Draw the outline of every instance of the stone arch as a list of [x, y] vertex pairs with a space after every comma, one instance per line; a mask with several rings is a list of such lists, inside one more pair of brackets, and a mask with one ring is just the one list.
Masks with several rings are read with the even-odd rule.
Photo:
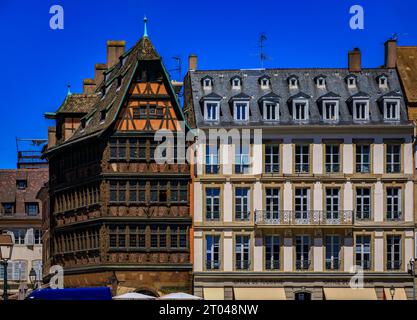
[[157, 290], [152, 288], [144, 287], [142, 287], [135, 290], [136, 293], [139, 293], [155, 297], [159, 297], [160, 296]]

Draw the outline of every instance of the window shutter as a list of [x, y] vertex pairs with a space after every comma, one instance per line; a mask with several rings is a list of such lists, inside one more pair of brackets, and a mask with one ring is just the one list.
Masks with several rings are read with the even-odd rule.
[[33, 246], [34, 244], [34, 230], [35, 229], [31, 228], [27, 230], [25, 237], [25, 243], [26, 245]]

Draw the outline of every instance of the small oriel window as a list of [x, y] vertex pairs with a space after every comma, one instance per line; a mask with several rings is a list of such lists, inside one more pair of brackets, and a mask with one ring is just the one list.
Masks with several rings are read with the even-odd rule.
[[323, 119], [327, 121], [338, 121], [339, 117], [339, 102], [337, 101], [323, 101]]
[[399, 101], [397, 100], [385, 100], [384, 103], [384, 119], [390, 121], [396, 121], [400, 119], [400, 112]]

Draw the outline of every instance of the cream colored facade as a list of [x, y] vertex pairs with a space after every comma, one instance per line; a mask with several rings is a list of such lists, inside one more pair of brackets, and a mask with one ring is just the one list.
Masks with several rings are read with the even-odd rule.
[[[235, 174], [230, 160], [235, 158], [233, 145], [220, 145], [219, 156], [224, 160], [217, 174], [206, 174], [204, 162], [206, 146], [200, 145], [198, 157], [197, 174], [194, 183], [194, 284], [195, 294], [208, 298], [238, 299], [244, 297], [268, 299], [294, 299], [301, 294], [313, 299], [353, 298], [360, 297], [367, 299], [392, 299], [386, 296], [387, 288], [396, 287], [395, 299], [413, 298], [413, 280], [407, 272], [409, 261], [415, 257], [414, 170], [412, 128], [381, 127], [377, 128], [281, 128], [263, 130], [263, 140], [279, 146], [279, 171], [272, 174], [265, 172], [265, 143], [251, 145], [251, 165], [248, 174]], [[352, 292], [350, 282], [357, 272], [354, 267], [357, 263], [359, 240], [360, 235], [368, 236], [369, 242], [369, 269], [365, 268], [363, 275], [363, 288]], [[235, 189], [243, 186], [248, 187], [250, 215], [247, 221], [236, 221], [235, 216]], [[216, 221], [206, 220], [206, 188], [220, 188], [220, 218]], [[265, 219], [266, 188], [279, 188], [279, 217], [275, 219]], [[356, 173], [356, 146], [365, 141], [370, 147], [370, 173]], [[397, 173], [386, 172], [387, 146], [392, 143], [401, 144], [401, 170]], [[239, 235], [249, 235], [248, 268], [236, 269], [236, 242]], [[358, 219], [356, 188], [370, 188], [370, 219]], [[307, 203], [307, 221], [297, 221], [295, 217], [295, 192], [297, 188], [307, 188], [309, 192]], [[325, 173], [326, 145], [335, 144], [339, 145], [340, 173]], [[266, 267], [266, 236], [277, 236], [279, 243], [279, 260], [273, 270]], [[211, 235], [219, 235], [219, 268], [207, 268], [207, 237]], [[399, 188], [400, 218], [393, 220], [387, 219], [387, 192], [388, 188]], [[295, 148], [296, 144], [307, 144], [309, 149], [308, 173], [295, 173]], [[326, 220], [326, 188], [335, 188], [339, 190], [336, 220]], [[337, 250], [339, 267], [331, 269], [326, 267], [330, 264], [326, 250], [326, 240], [337, 235], [341, 245]], [[297, 258], [297, 239], [307, 235], [308, 249], [308, 261], [303, 270], [296, 268], [306, 262]], [[392, 236], [399, 236], [398, 254], [395, 263], [389, 262], [388, 243]]]

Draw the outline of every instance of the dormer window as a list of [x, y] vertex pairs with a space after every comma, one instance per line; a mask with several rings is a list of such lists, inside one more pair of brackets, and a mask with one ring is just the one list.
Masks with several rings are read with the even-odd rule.
[[391, 121], [396, 121], [400, 120], [400, 101], [397, 99], [384, 99], [384, 120]]
[[330, 100], [332, 101], [323, 101], [323, 119], [326, 121], [338, 121], [339, 119], [339, 101], [335, 100]]
[[249, 117], [249, 104], [248, 102], [244, 102], [240, 101], [238, 102], [234, 102], [234, 119], [237, 121], [248, 121]]
[[270, 101], [264, 101], [263, 104], [263, 117], [265, 121], [278, 121], [279, 119], [279, 103]]
[[296, 99], [294, 101], [293, 99], [293, 104], [292, 108], [293, 110], [293, 120], [297, 121], [301, 121], [308, 120], [309, 116], [308, 107], [308, 100], [302, 99]]
[[241, 87], [241, 78], [237, 76], [236, 76], [231, 79], [232, 90], [233, 89], [240, 89]]
[[369, 101], [367, 100], [357, 100], [353, 101], [353, 119], [357, 121], [365, 121], [369, 120]]
[[213, 85], [213, 81], [211, 77], [210, 76], [206, 76], [204, 77], [203, 77], [201, 81], [202, 81], [202, 85], [204, 90], [211, 90]]
[[106, 110], [102, 110], [101, 112], [100, 110], [100, 122], [104, 122], [106, 118]]
[[259, 82], [261, 89], [266, 90], [264, 89], [269, 89], [270, 87], [270, 77], [266, 75], [259, 78]]
[[118, 76], [117, 79], [117, 88], [121, 88], [120, 87], [122, 83], [122, 76]]
[[326, 84], [325, 80], [325, 76], [318, 76], [314, 79], [317, 87], [318, 88], [322, 89], [325, 88]]
[[217, 121], [219, 120], [219, 116], [220, 104], [218, 101], [206, 101], [204, 102], [205, 114], [205, 120], [208, 121]]
[[388, 86], [388, 81], [387, 76], [383, 74], [383, 75], [378, 76], [377, 79], [378, 86], [381, 88], [387, 88]]
[[345, 78], [346, 83], [349, 89], [357, 88], [356, 87], [356, 76], [352, 74], [348, 75]]
[[289, 88], [292, 89], [297, 89], [298, 87], [298, 77], [294, 75], [290, 76], [289, 76], [287, 80], [289, 85]]

